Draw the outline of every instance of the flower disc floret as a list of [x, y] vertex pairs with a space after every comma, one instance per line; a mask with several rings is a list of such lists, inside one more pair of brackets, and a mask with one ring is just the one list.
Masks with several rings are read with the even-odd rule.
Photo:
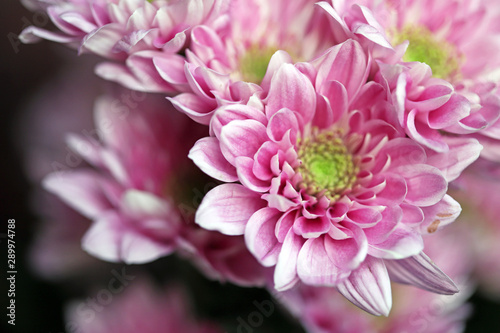
[[337, 137], [335, 133], [331, 132], [323, 132], [314, 137], [309, 137], [301, 140], [298, 150], [298, 157], [302, 162], [298, 169], [301, 174], [303, 179], [299, 187], [306, 190], [308, 194], [319, 196], [325, 196], [332, 201], [337, 199], [350, 190], [356, 180], [356, 175], [359, 169], [354, 162], [352, 156], [343, 142], [341, 138]]
[[394, 37], [395, 44], [399, 44], [405, 40], [409, 40], [409, 45], [402, 59], [410, 63], [416, 61], [425, 63], [430, 66], [434, 77], [443, 78], [449, 78], [457, 74], [459, 68], [461, 63], [461, 58], [456, 49], [453, 45], [445, 41], [440, 40], [428, 29], [424, 27], [415, 27], [409, 26], [404, 29]]

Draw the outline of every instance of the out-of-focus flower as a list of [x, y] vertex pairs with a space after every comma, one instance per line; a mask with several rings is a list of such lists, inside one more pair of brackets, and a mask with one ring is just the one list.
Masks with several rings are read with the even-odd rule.
[[426, 252], [434, 259], [439, 266], [445, 269], [460, 287], [461, 292], [453, 296], [439, 295], [411, 287], [393, 284], [394, 307], [390, 315], [386, 318], [375, 318], [357, 310], [331, 288], [300, 285], [290, 291], [275, 293], [275, 297], [298, 318], [309, 333], [425, 333], [453, 333], [462, 332], [464, 328], [464, 323], [470, 313], [470, 306], [464, 303], [474, 288], [469, 277], [473, 267], [473, 259], [469, 246], [463, 246], [471, 243], [471, 235], [461, 226], [454, 224], [444, 232], [425, 239]]
[[214, 323], [195, 319], [189, 305], [186, 294], [178, 286], [162, 292], [156, 289], [149, 280], [139, 277], [135, 277], [129, 286], [125, 286], [123, 293], [114, 295], [109, 304], [100, 307], [101, 311], [96, 311], [92, 308], [85, 306], [85, 301], [80, 302], [75, 301], [68, 307], [66, 316], [68, 329], [72, 329], [76, 332], [87, 333], [111, 333], [115, 332], [126, 333], [142, 332], [146, 333], [169, 332], [218, 333], [224, 332]]
[[[389, 271], [399, 273], [399, 280], [436, 292], [456, 293], [455, 285], [423, 253], [422, 234], [432, 233], [455, 219], [461, 210], [459, 204], [446, 194], [448, 179], [453, 179], [479, 155], [479, 145], [473, 142], [466, 146], [457, 146], [447, 154], [427, 153], [425, 149], [399, 131], [383, 86], [374, 82], [366, 83], [370, 67], [369, 58], [357, 42], [349, 40], [330, 49], [313, 63], [283, 64], [274, 72], [266, 99], [247, 105], [229, 105], [217, 109], [210, 124], [213, 136], [200, 139], [190, 152], [190, 157], [206, 174], [226, 183], [216, 187], [206, 195], [196, 214], [196, 222], [206, 229], [219, 231], [228, 235], [244, 235], [248, 248], [264, 266], [276, 266], [274, 280], [277, 291], [289, 289], [300, 280], [307, 284], [335, 287], [355, 304], [373, 314], [387, 314], [391, 308], [390, 283], [385, 261], [390, 261]], [[459, 161], [453, 157], [458, 153], [468, 157]]]
[[121, 105], [119, 97], [109, 96], [102, 97], [96, 104], [95, 121], [97, 127], [93, 132], [98, 134], [103, 143], [98, 142], [96, 138], [74, 134], [68, 135], [68, 145], [95, 168], [79, 168], [72, 170], [52, 173], [44, 181], [45, 188], [58, 196], [94, 222], [82, 241], [85, 250], [101, 259], [131, 263], [147, 262], [172, 252], [177, 245], [179, 233], [182, 226], [182, 217], [178, 214], [174, 203], [163, 195], [170, 192], [169, 183], [176, 171], [183, 167], [183, 156], [189, 144], [187, 139], [185, 148], [174, 139], [181, 136], [186, 127], [176, 122], [177, 113], [170, 113], [162, 108], [161, 98], [147, 97], [142, 94], [139, 100], [130, 102], [134, 108]]
[[232, 239], [213, 231], [202, 230], [193, 221], [195, 209], [204, 192], [196, 193], [200, 198], [195, 200], [192, 192], [199, 186], [203, 187], [203, 173], [196, 169], [187, 156], [189, 149], [205, 130], [202, 126], [195, 124], [178, 112], [165, 109], [165, 102], [161, 96], [147, 96], [142, 93], [119, 89], [116, 93], [104, 96], [96, 104], [95, 117], [96, 129], [86, 130], [93, 135], [70, 134], [67, 141], [70, 147], [91, 166], [60, 170], [47, 176], [43, 183], [46, 189], [55, 194], [80, 213], [92, 221], [92, 225], [83, 237], [82, 247], [95, 257], [112, 262], [145, 263], [169, 254], [177, 250], [196, 262], [209, 277], [242, 285], [262, 285], [264, 281], [264, 270], [247, 250], [242, 237]]
[[36, 42], [42, 38], [70, 45], [79, 49], [79, 53], [90, 52], [116, 61], [101, 64], [95, 69], [99, 75], [109, 80], [116, 81], [131, 89], [153, 92], [172, 92], [182, 88], [183, 84], [178, 85], [171, 80], [170, 84], [161, 78], [156, 69], [156, 62], [168, 62], [172, 68], [172, 75], [182, 75], [185, 58], [178, 54], [185, 47], [190, 29], [194, 26], [202, 23], [217, 26], [225, 24], [226, 18], [223, 14], [227, 9], [228, 2], [223, 0], [187, 0], [175, 1], [157, 0], [153, 1], [141, 0], [23, 0], [27, 7], [47, 11], [50, 18], [59, 31], [53, 32], [34, 26], [26, 28], [20, 35], [20, 40], [26, 43]]
[[443, 132], [462, 135], [476, 133], [472, 136], [485, 143], [484, 157], [498, 161], [498, 151], [500, 118], [499, 61], [497, 55], [500, 50], [499, 8], [491, 0], [475, 1], [454, 1], [440, 2], [421, 0], [395, 1], [378, 1], [368, 0], [332, 2], [333, 6], [325, 2], [319, 4], [331, 15], [333, 27], [345, 35], [359, 39], [379, 62], [381, 72], [378, 80], [385, 81], [394, 93], [398, 107], [397, 111], [400, 123], [410, 137], [433, 150], [446, 151], [448, 146]]
[[500, 259], [498, 255], [500, 251], [500, 221], [498, 217], [500, 213], [499, 201], [500, 177], [500, 165], [481, 160], [466, 170], [457, 181], [453, 183], [453, 193], [462, 204], [464, 208], [464, 212], [457, 223], [464, 224], [473, 237], [471, 244], [472, 252], [474, 252], [475, 276], [480, 288], [486, 296], [496, 299], [500, 299]]

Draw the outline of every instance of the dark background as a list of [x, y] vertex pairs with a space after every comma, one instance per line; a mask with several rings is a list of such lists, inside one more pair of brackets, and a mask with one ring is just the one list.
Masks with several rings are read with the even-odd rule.
[[[8, 319], [3, 312], [0, 317], [3, 331], [22, 332], [64, 332], [63, 303], [69, 299], [82, 294], [77, 285], [57, 284], [38, 279], [30, 269], [26, 260], [27, 247], [32, 239], [38, 223], [37, 217], [29, 209], [30, 194], [33, 188], [24, 175], [21, 163], [21, 155], [14, 142], [21, 134], [17, 126], [22, 109], [28, 98], [45, 82], [55, 76], [69, 53], [77, 56], [75, 52], [47, 41], [31, 45], [23, 45], [15, 37], [27, 24], [45, 24], [45, 16], [28, 11], [16, 0], [2, 0], [2, 8], [0, 12], [0, 28], [1, 38], [0, 51], [1, 59], [0, 66], [1, 96], [0, 127], [1, 160], [0, 169], [0, 207], [1, 219], [0, 237], [7, 232], [6, 219], [16, 219], [16, 261], [18, 273], [16, 283], [16, 325], [14, 329], [6, 323]], [[265, 292], [253, 289], [242, 290], [239, 288], [228, 286], [221, 287], [218, 283], [207, 281], [197, 274], [194, 269], [174, 258], [166, 258], [145, 267], [154, 276], [162, 276], [161, 269], [167, 264], [187, 273], [192, 277], [188, 284], [193, 288], [200, 314], [225, 320], [230, 316], [245, 315], [252, 311], [251, 301], [238, 302], [232, 295], [237, 292], [244, 299], [265, 299], [269, 297]], [[500, 332], [500, 304], [490, 301], [477, 293], [471, 299], [475, 311], [468, 323], [466, 332]], [[285, 315], [277, 314], [258, 331], [267, 332], [292, 332], [293, 320]], [[0, 307], [5, 311], [7, 303], [6, 264], [6, 238], [0, 238], [1, 276], [0, 292], [2, 301]], [[226, 312], [231, 309], [232, 314]]]

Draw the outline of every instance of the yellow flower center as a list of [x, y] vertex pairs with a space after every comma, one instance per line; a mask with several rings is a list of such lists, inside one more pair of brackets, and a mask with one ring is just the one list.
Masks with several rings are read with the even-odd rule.
[[252, 46], [254, 47], [249, 48], [245, 54], [240, 60], [240, 70], [243, 80], [249, 82], [260, 84], [266, 73], [269, 62], [272, 56], [277, 50], [277, 49], [271, 47], [263, 48], [256, 46]]
[[303, 180], [299, 185], [299, 187], [306, 190], [308, 194], [320, 196], [324, 195], [332, 201], [340, 197], [354, 185], [359, 169], [341, 138], [337, 137], [335, 133], [331, 132], [323, 132], [311, 138], [307, 138], [299, 143], [298, 156], [302, 163], [298, 168]]
[[459, 67], [462, 60], [457, 51], [454, 45], [439, 39], [428, 29], [424, 27], [405, 27], [400, 33], [395, 35], [394, 40], [395, 44], [399, 44], [407, 39], [410, 42], [407, 50], [402, 59], [407, 62], [412, 62], [416, 61], [425, 63], [431, 67], [434, 77], [443, 78], [450, 78], [458, 74]]

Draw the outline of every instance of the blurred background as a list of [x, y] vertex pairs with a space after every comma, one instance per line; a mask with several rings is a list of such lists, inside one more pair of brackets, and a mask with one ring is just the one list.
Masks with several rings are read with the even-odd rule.
[[[58, 121], [67, 122], [69, 116], [57, 115], [49, 119], [32, 119], [29, 111], [33, 106], [33, 100], [42, 98], [47, 89], [52, 89], [68, 90], [58, 79], [69, 65], [83, 76], [93, 74], [88, 70], [94, 61], [90, 56], [77, 57], [75, 51], [49, 42], [27, 45], [21, 44], [16, 36], [28, 25], [47, 25], [47, 18], [39, 13], [33, 13], [24, 8], [17, 0], [4, 0], [0, 16], [1, 31], [3, 36], [1, 40], [1, 83], [2, 103], [0, 115], [2, 128], [0, 132], [2, 149], [0, 199], [1, 215], [0, 242], [2, 261], [2, 277], [6, 274], [7, 249], [6, 245], [7, 219], [16, 219], [16, 264], [17, 268], [16, 285], [16, 327], [7, 324], [7, 317], [2, 313], [2, 332], [65, 332], [65, 313], [68, 301], [94, 295], [99, 291], [99, 286], [106, 286], [114, 271], [120, 271], [125, 266], [101, 263], [82, 252], [78, 254], [78, 260], [86, 261], [92, 268], [91, 272], [81, 272], [71, 279], [46, 279], [40, 272], [51, 269], [51, 262], [42, 263], [35, 270], [28, 254], [34, 242], [41, 242], [42, 224], [40, 217], [33, 211], [35, 197], [44, 196], [37, 185], [27, 177], [25, 171], [28, 166], [23, 163], [22, 150], [31, 149], [26, 145], [35, 145], [40, 135], [31, 125], [48, 120], [56, 130]], [[171, 256], [140, 267], [127, 266], [127, 273], [136, 276], [147, 274], [154, 284], [160, 287], [168, 283], [182, 283], [198, 317], [221, 323], [228, 332], [236, 332], [239, 317], [245, 317], [255, 309], [254, 301], [261, 302], [270, 298], [269, 294], [262, 290], [251, 288], [244, 289], [207, 280], [188, 263]], [[473, 306], [473, 313], [467, 323], [466, 332], [500, 332], [500, 304], [476, 292], [470, 300]], [[277, 311], [254, 332], [302, 332], [296, 320], [284, 312]], [[1, 282], [2, 308], [4, 312], [8, 303], [7, 293], [8, 287], [5, 276]], [[71, 91], [77, 105], [84, 101], [85, 91]], [[90, 87], [94, 92], [103, 83], [96, 79], [96, 86]], [[53, 82], [51, 88], [47, 88], [47, 82]], [[82, 121], [91, 122], [90, 109], [89, 118]], [[53, 207], [48, 198], [47, 207]], [[93, 107], [91, 103], [80, 107]]]

